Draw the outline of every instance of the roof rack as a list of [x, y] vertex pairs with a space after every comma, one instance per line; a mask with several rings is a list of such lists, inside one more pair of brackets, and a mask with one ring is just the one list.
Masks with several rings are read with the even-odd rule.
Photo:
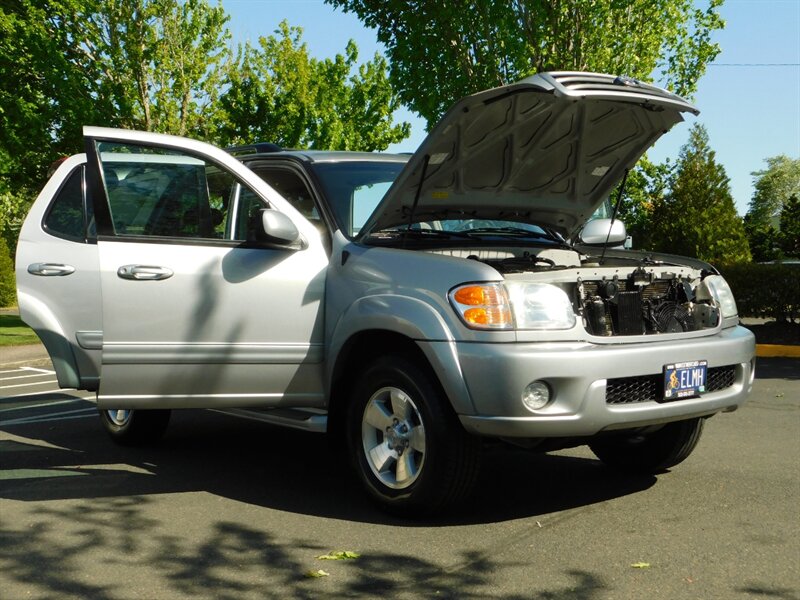
[[283, 148], [276, 144], [267, 142], [256, 142], [258, 143], [236, 146], [226, 147], [225, 151], [233, 155], [259, 153], [266, 153], [279, 152], [283, 150]]

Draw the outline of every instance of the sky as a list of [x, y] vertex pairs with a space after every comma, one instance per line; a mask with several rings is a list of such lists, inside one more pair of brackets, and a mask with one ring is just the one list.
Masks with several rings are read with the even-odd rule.
[[[697, 117], [687, 115], [686, 120], [660, 139], [647, 156], [657, 162], [677, 158], [681, 148], [688, 140], [689, 127], [696, 122], [702, 123], [708, 131], [711, 146], [730, 179], [731, 191], [739, 213], [744, 215], [753, 192], [753, 173], [766, 167], [765, 158], [783, 154], [800, 159], [800, 0], [726, 0], [720, 11], [727, 25], [712, 38], [721, 45], [721, 52], [700, 81], [693, 101], [702, 113]], [[343, 52], [349, 39], [353, 39], [358, 46], [360, 60], [370, 60], [376, 52], [383, 53], [383, 46], [377, 42], [375, 31], [367, 28], [354, 15], [335, 10], [321, 0], [223, 0], [234, 44], [247, 41], [256, 42], [259, 37], [273, 33], [284, 18], [292, 25], [303, 28], [303, 39], [314, 57], [327, 58]], [[414, 151], [425, 138], [425, 121], [403, 108], [395, 116], [396, 120], [409, 122], [412, 127], [411, 137], [390, 147], [390, 151]], [[700, 0], [697, 7], [705, 7], [706, 3]]]

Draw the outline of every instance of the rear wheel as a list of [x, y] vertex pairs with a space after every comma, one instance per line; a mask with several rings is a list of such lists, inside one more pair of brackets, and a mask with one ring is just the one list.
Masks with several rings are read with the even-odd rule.
[[697, 419], [670, 423], [651, 433], [628, 435], [617, 435], [601, 438], [588, 445], [594, 454], [603, 462], [609, 466], [620, 470], [643, 473], [649, 473], [662, 471], [678, 464], [687, 458], [697, 446], [703, 430], [704, 419]]
[[466, 496], [475, 482], [479, 461], [480, 442], [464, 430], [434, 378], [427, 370], [408, 358], [397, 356], [378, 359], [369, 366], [355, 387], [347, 418], [347, 434], [348, 450], [357, 475], [372, 498], [388, 511], [407, 514], [430, 514], [441, 510]]
[[129, 446], [141, 445], [158, 441], [163, 436], [170, 419], [171, 411], [163, 409], [154, 410], [128, 409], [112, 409], [108, 410], [100, 410], [100, 419], [106, 431], [117, 444]]

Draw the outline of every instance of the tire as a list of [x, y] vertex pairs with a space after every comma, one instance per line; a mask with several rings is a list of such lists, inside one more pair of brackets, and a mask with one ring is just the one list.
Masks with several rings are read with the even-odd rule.
[[433, 514], [460, 501], [471, 491], [477, 477], [480, 458], [480, 439], [466, 433], [432, 374], [412, 360], [398, 355], [378, 359], [369, 366], [354, 387], [347, 413], [347, 448], [355, 472], [371, 498], [387, 511], [406, 516], [419, 516]]
[[670, 423], [652, 433], [626, 436], [617, 435], [599, 439], [588, 446], [603, 463], [613, 468], [634, 473], [653, 473], [666, 470], [684, 461], [696, 447], [703, 431], [704, 419], [700, 418]]
[[117, 444], [125, 446], [137, 446], [156, 442], [162, 438], [170, 420], [171, 411], [166, 409], [152, 410], [134, 410], [112, 409], [99, 411], [101, 423], [108, 434]]

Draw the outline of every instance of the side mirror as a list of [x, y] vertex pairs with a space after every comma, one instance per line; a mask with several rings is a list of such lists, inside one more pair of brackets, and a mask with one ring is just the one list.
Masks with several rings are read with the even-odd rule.
[[603, 219], [594, 219], [585, 224], [580, 234], [579, 239], [583, 244], [595, 246], [611, 246], [623, 244], [626, 240], [627, 234], [625, 226], [623, 222], [619, 220]]
[[284, 246], [289, 246], [297, 243], [300, 239], [300, 234], [294, 223], [285, 214], [273, 209], [264, 209], [260, 211], [261, 213], [261, 229], [257, 232], [259, 241]]

